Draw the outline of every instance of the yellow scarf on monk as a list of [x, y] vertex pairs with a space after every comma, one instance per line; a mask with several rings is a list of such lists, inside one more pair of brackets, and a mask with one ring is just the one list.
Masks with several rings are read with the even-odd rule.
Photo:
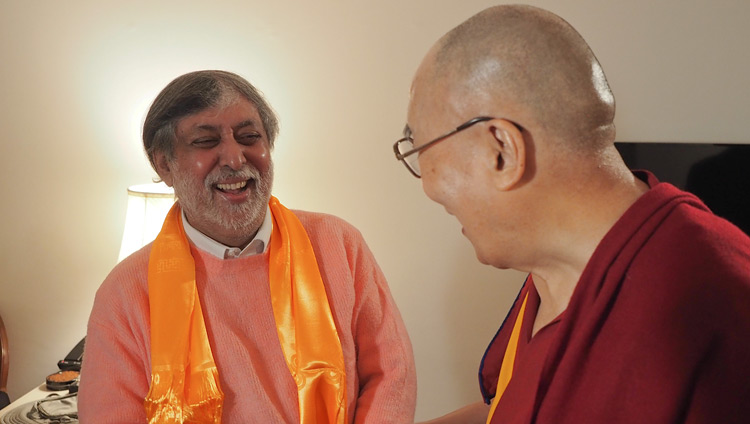
[[[163, 227], [153, 244], [148, 269], [149, 300], [150, 304], [152, 377], [150, 390], [144, 402], [149, 424], [206, 423], [220, 424], [224, 396], [219, 385], [218, 371], [212, 355], [195, 283], [195, 266], [181, 221], [180, 207], [177, 203], [168, 214]], [[312, 246], [305, 230], [296, 216], [272, 197], [269, 203], [274, 223], [269, 248], [269, 275], [272, 306], [283, 353], [292, 375], [297, 385], [301, 424], [346, 424], [346, 380], [342, 349]]]
[[523, 301], [515, 321], [504, 356], [499, 375], [497, 387], [486, 422], [486, 424], [490, 424], [495, 412], [498, 403], [509, 383], [511, 379], [513, 371], [514, 363], [516, 356], [525, 309], [528, 298], [528, 292]]

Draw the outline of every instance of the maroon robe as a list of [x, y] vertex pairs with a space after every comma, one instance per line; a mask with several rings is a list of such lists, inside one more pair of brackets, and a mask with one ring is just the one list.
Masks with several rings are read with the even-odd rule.
[[[652, 187], [630, 207], [601, 241], [583, 272], [565, 312], [531, 339], [520, 341], [513, 377], [493, 416], [492, 424], [514, 423], [750, 423], [750, 238], [729, 222], [715, 216], [695, 197], [665, 183], [659, 183], [652, 174], [638, 174]], [[480, 370], [481, 390], [487, 402], [493, 397], [505, 348], [523, 296], [531, 292], [530, 302], [536, 294], [529, 278], [500, 330], [485, 353]], [[531, 326], [538, 305], [531, 304], [524, 325]], [[530, 337], [529, 327], [521, 334]]]

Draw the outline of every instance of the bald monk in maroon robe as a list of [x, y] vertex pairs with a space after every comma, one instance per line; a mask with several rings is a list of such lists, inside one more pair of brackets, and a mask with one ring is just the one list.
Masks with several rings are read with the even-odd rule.
[[733, 224], [712, 214], [699, 199], [657, 179], [648, 172], [630, 172], [615, 149], [614, 99], [601, 66], [584, 40], [568, 23], [551, 13], [532, 6], [496, 6], [477, 14], [442, 37], [426, 55], [413, 80], [405, 136], [393, 146], [397, 156], [422, 183], [425, 193], [459, 220], [481, 263], [528, 272], [529, 278], [481, 362], [480, 381], [484, 399], [429, 423], [750, 423], [750, 239]]

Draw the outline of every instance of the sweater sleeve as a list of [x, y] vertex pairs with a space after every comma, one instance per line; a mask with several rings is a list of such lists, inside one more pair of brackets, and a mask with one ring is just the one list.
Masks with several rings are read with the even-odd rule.
[[[110, 274], [97, 292], [92, 312], [89, 319], [79, 393], [79, 416], [82, 423], [112, 424], [119, 423], [146, 423], [146, 418], [143, 401], [149, 386], [150, 364], [149, 356], [148, 305], [143, 262], [144, 251], [142, 251], [117, 266]], [[145, 253], [146, 261], [149, 254]]]
[[359, 382], [359, 395], [357, 400], [354, 424], [413, 423], [416, 400], [416, 374], [412, 349], [403, 321], [392, 297], [387, 283], [372, 254], [362, 239], [358, 237], [359, 247], [355, 252], [350, 251], [355, 282], [354, 333], [357, 355], [357, 367]]

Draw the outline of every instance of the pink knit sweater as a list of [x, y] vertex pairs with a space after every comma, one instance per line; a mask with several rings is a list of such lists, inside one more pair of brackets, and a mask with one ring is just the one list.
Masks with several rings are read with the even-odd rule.
[[[295, 211], [308, 233], [314, 249], [341, 341], [346, 365], [348, 412], [348, 423], [412, 423], [416, 398], [416, 379], [411, 346], [399, 313], [392, 299], [384, 277], [358, 231], [340, 219], [329, 215]], [[298, 423], [299, 419], [296, 388], [282, 353], [271, 306], [268, 277], [268, 253], [237, 259], [222, 260], [193, 247], [192, 251], [196, 264], [197, 284], [213, 354], [218, 366], [222, 388], [225, 394], [223, 424], [249, 424]], [[118, 264], [98, 290], [89, 322], [79, 395], [79, 416], [82, 424], [146, 423], [143, 403], [150, 383], [150, 341], [147, 284], [147, 266], [150, 250], [150, 244]]]

